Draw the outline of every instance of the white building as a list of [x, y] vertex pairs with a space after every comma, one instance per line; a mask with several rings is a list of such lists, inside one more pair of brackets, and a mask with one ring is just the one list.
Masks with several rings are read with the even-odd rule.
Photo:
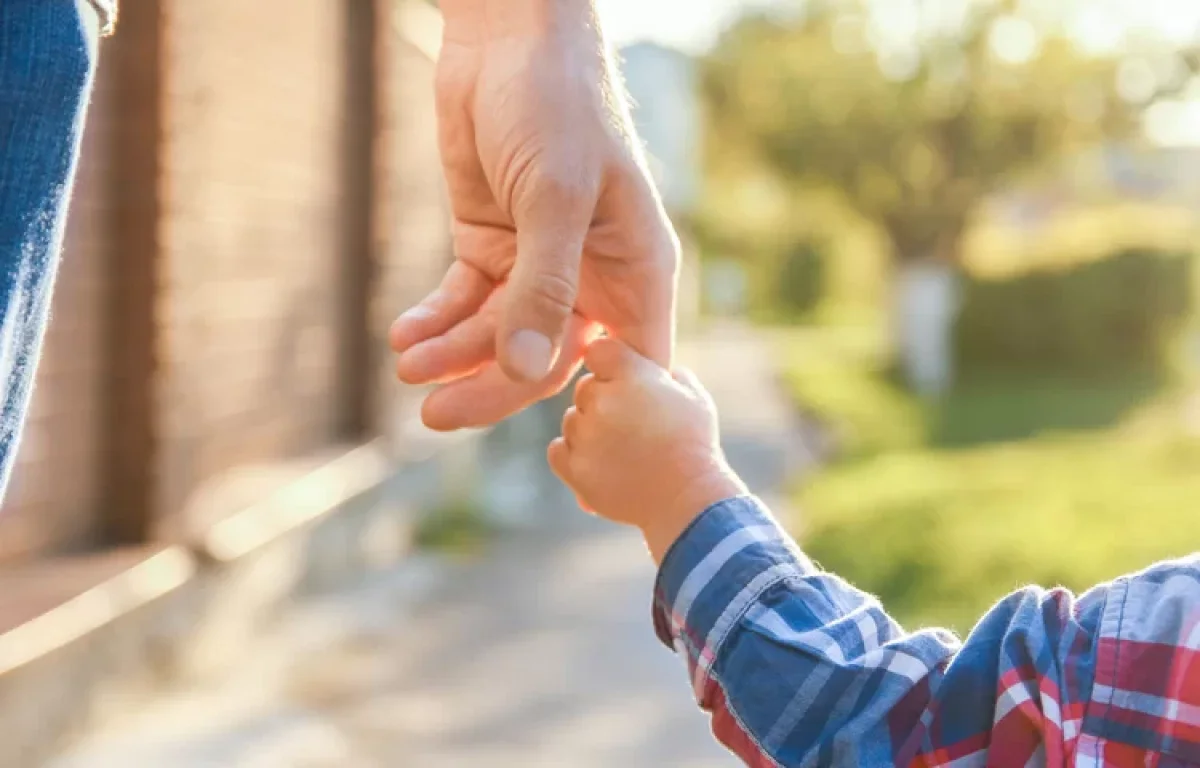
[[[678, 224], [696, 206], [701, 180], [701, 146], [702, 116], [696, 60], [683, 52], [654, 43], [638, 43], [622, 49], [624, 78], [633, 104], [634, 123], [647, 151], [650, 166], [668, 212]], [[700, 315], [701, 273], [694, 249], [689, 246], [687, 231], [679, 231], [685, 249], [679, 296], [679, 321], [684, 330]]]
[[622, 49], [624, 78], [634, 105], [633, 116], [638, 131], [646, 146], [657, 182], [668, 210], [674, 214], [689, 212], [695, 204], [700, 176], [700, 134], [702, 121], [695, 60], [685, 53], [653, 43], [640, 43]]

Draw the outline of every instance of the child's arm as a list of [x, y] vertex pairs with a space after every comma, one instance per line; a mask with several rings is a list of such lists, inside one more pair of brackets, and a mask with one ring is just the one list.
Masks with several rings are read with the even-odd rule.
[[564, 422], [565, 436], [550, 447], [550, 462], [586, 505], [606, 517], [639, 526], [662, 561], [654, 608], [656, 633], [685, 659], [699, 704], [712, 714], [715, 735], [750, 766], [998, 765], [1181, 765], [1200, 761], [1200, 558], [1165, 565], [1092, 591], [1076, 601], [1067, 591], [1023, 590], [996, 605], [964, 643], [942, 630], [905, 633], [871, 597], [813, 566], [757, 499], [743, 495], [711, 503], [714, 490], [737, 486], [720, 455], [710, 401], [691, 379], [663, 372], [605, 340], [588, 355], [595, 377], [584, 381]]
[[[1200, 559], [1170, 564], [1095, 590], [1076, 600], [1066, 591], [1021, 590], [998, 604], [962, 644], [942, 630], [905, 633], [872, 598], [811, 565], [756, 499], [742, 497], [717, 504], [699, 517], [668, 553], [661, 569], [653, 613], [658, 636], [686, 660], [699, 704], [713, 715], [714, 734], [749, 765], [928, 766], [957, 765], [1180, 765], [1200, 762]], [[1148, 763], [1151, 756], [1175, 759]]]

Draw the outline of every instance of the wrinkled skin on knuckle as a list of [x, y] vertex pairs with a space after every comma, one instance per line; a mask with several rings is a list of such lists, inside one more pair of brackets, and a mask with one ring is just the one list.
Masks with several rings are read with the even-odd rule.
[[527, 159], [515, 167], [517, 175], [512, 181], [508, 200], [518, 226], [525, 220], [544, 228], [574, 234], [588, 230], [595, 215], [600, 189], [595, 180], [597, 173], [586, 158], [572, 155], [568, 148], [543, 146], [523, 153]]
[[553, 46], [510, 45], [489, 57], [489, 68], [481, 78], [476, 110], [478, 119], [477, 142], [480, 156], [485, 158], [489, 178], [502, 207], [515, 217], [522, 207], [537, 203], [540, 195], [555, 197], [558, 205], [572, 204], [599, 177], [601, 171], [595, 144], [597, 118], [589, 116], [589, 103], [595, 98], [579, 87], [579, 75], [561, 61], [569, 53], [556, 50]]
[[530, 294], [523, 299], [529, 301], [543, 316], [566, 317], [573, 311], [576, 297], [576, 287], [566, 276], [552, 272], [540, 272], [534, 278], [530, 287]]
[[515, 223], [520, 219], [524, 211], [529, 209], [534, 198], [531, 192], [536, 186], [540, 168], [544, 163], [543, 159], [544, 149], [535, 138], [530, 137], [519, 141], [503, 149], [493, 180], [497, 199], [508, 218]]

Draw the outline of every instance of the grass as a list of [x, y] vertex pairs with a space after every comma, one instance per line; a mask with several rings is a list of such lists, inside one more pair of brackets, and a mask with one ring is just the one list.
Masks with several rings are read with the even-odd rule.
[[1184, 426], [1182, 401], [1187, 389], [1181, 380], [1134, 374], [1088, 381], [1013, 376], [965, 382], [942, 401], [926, 403], [912, 398], [882, 373], [884, 341], [873, 331], [813, 330], [788, 333], [783, 339], [788, 381], [797, 402], [835, 430], [839, 448], [832, 465], [797, 490], [802, 516], [796, 526], [807, 552], [824, 566], [876, 595], [908, 626], [939, 624], [965, 632], [996, 599], [1027, 582], [1082, 589], [1166, 557], [1179, 556], [1200, 549], [1200, 526], [1194, 521], [1200, 492], [1200, 440]]
[[471, 504], [464, 502], [459, 502], [432, 511], [421, 520], [415, 532], [414, 543], [421, 549], [433, 550], [457, 557], [468, 557], [479, 553], [495, 533], [481, 511]]

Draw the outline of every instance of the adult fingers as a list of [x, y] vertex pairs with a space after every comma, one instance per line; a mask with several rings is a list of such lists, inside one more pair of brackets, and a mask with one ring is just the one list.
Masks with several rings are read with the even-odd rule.
[[485, 274], [462, 261], [455, 261], [449, 268], [440, 285], [421, 302], [401, 315], [393, 324], [389, 332], [389, 344], [395, 352], [402, 353], [416, 344], [445, 333], [467, 318], [479, 311], [495, 287], [493, 281]]
[[569, 323], [563, 350], [550, 374], [539, 381], [525, 383], [512, 381], [496, 363], [489, 363], [471, 376], [445, 385], [429, 395], [422, 406], [422, 419], [429, 428], [440, 431], [490, 426], [520, 411], [534, 403], [560, 392], [570, 381], [581, 365], [583, 350], [587, 343], [599, 333], [599, 327], [574, 315]]
[[476, 314], [466, 319], [443, 334], [416, 344], [402, 353], [396, 363], [396, 374], [401, 381], [410, 384], [424, 384], [451, 381], [470, 375], [495, 357], [496, 314], [494, 308], [497, 296], [503, 291], [500, 287]]
[[464, 321], [447, 333], [420, 343], [401, 354], [396, 363], [397, 377], [406, 384], [418, 385], [451, 381], [470, 375], [494, 357], [494, 324], [475, 316]]
[[[631, 185], [626, 194], [604, 196], [600, 204], [600, 217], [619, 223], [622, 229], [640, 234], [629, 241], [627, 256], [631, 259], [621, 287], [627, 297], [621, 310], [605, 321], [609, 335], [622, 340], [643, 356], [669, 371], [672, 367], [676, 332], [676, 309], [681, 252], [680, 243], [649, 179]], [[644, 175], [644, 168], [631, 168], [633, 176]]]
[[514, 215], [517, 231], [517, 256], [508, 280], [508, 292], [497, 338], [498, 359], [504, 371], [515, 381], [538, 381], [551, 371], [561, 350], [568, 320], [572, 316], [578, 292], [583, 247], [594, 212], [595, 196], [572, 191], [568, 185], [554, 185], [553, 189], [539, 189], [516, 205]]
[[639, 355], [668, 370], [673, 367], [676, 332], [676, 317], [673, 296], [668, 294], [660, 294], [657, 299], [647, 297], [646, 304], [638, 315], [629, 321], [607, 324], [609, 335], [625, 343]]

